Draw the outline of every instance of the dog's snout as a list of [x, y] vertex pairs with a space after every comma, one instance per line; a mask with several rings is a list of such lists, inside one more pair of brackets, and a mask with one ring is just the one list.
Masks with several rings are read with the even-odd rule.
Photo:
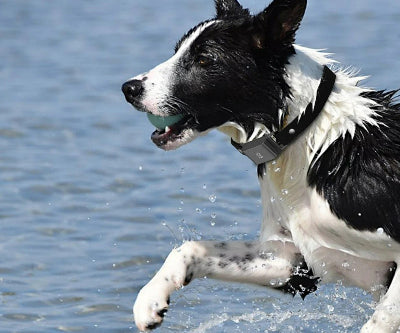
[[136, 100], [136, 99], [142, 95], [144, 89], [142, 80], [138, 80], [134, 79], [124, 83], [122, 86], [122, 92], [124, 93], [126, 100], [130, 103], [131, 103]]

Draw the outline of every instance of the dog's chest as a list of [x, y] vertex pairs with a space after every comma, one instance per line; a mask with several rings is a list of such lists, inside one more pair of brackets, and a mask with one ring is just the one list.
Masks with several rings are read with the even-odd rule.
[[348, 226], [345, 221], [341, 220], [333, 214], [326, 200], [312, 188], [308, 186], [307, 179], [308, 163], [294, 159], [300, 155], [293, 151], [289, 151], [276, 161], [269, 164], [264, 175], [260, 179], [263, 207], [263, 224], [261, 232], [261, 240], [263, 241], [279, 239], [293, 241], [310, 264], [320, 262], [317, 254], [322, 249], [336, 251], [364, 259], [390, 261], [394, 260], [393, 253], [394, 249], [400, 250], [399, 244], [379, 230], [375, 232], [363, 231], [358, 231]]

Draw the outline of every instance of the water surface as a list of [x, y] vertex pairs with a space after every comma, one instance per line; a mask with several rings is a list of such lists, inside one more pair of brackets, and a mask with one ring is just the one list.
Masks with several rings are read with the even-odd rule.
[[[134, 0], [104, 1], [30, 0], [0, 1], [0, 274], [0, 332], [137, 332], [132, 321], [131, 308], [138, 291], [160, 266], [170, 249], [188, 239], [252, 239], [256, 237], [261, 221], [260, 201], [255, 169], [250, 162], [235, 152], [224, 135], [212, 133], [175, 152], [166, 153], [153, 146], [149, 139], [152, 128], [144, 115], [136, 112], [124, 100], [119, 88], [125, 80], [161, 62], [172, 54], [174, 45], [184, 32], [196, 23], [213, 15], [213, 1], [195, 0], [138, 1]], [[326, 285], [304, 302], [263, 288], [205, 280], [195, 282], [173, 296], [171, 309], [160, 332], [356, 332], [372, 311], [372, 300], [359, 290]], [[339, 1], [310, 1], [308, 12], [298, 38], [298, 43], [317, 48], [328, 48], [342, 63], [360, 68], [362, 74], [374, 75], [366, 82], [371, 87], [394, 88], [399, 86], [400, 3], [392, 0]], [[248, 0], [243, 3], [254, 10], [263, 9], [264, 1]]]

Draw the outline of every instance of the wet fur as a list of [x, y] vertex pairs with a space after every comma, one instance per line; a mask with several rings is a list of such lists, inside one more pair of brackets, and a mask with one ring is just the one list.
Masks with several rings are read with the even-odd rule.
[[349, 133], [333, 142], [320, 158], [316, 158], [308, 172], [308, 184], [315, 189], [328, 201], [333, 212], [337, 217], [347, 222], [350, 227], [359, 230], [375, 231], [380, 228], [388, 235], [400, 243], [400, 157], [400, 107], [393, 100], [396, 91], [386, 92], [381, 91], [375, 92], [366, 92], [363, 96], [377, 102], [376, 111], [374, 117], [380, 126], [375, 126], [368, 124], [358, 125], [353, 136]]
[[[400, 324], [400, 273], [396, 269], [400, 259], [400, 106], [395, 100], [395, 91], [373, 91], [358, 85], [363, 78], [337, 68], [335, 86], [321, 114], [300, 138], [291, 144], [274, 162], [258, 166], [263, 206], [263, 223], [259, 240], [252, 242], [188, 242], [171, 252], [158, 273], [140, 292], [134, 306], [135, 321], [141, 330], [150, 330], [160, 325], [167, 310], [170, 293], [197, 278], [207, 276], [212, 278], [263, 285], [303, 297], [316, 290], [317, 282], [332, 283], [339, 281], [345, 284], [357, 286], [370, 292], [378, 299], [383, 295], [372, 318], [362, 327], [361, 332], [396, 332]], [[314, 102], [323, 67], [334, 63], [325, 53], [294, 45], [295, 35], [306, 8], [306, 0], [274, 0], [263, 12], [253, 16], [235, 0], [215, 0], [217, 16], [194, 27], [177, 44], [172, 58], [146, 73], [137, 76], [123, 85], [125, 98], [139, 110], [163, 116], [183, 114], [185, 120], [169, 129], [153, 132], [153, 141], [164, 150], [175, 149], [216, 127], [237, 142], [244, 143], [284, 127], [286, 123], [301, 117], [308, 104]]]

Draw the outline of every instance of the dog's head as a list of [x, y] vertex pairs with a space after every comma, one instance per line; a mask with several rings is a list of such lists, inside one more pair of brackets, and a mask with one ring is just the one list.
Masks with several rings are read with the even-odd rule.
[[217, 14], [215, 18], [201, 23], [184, 35], [175, 48], [175, 54], [168, 60], [148, 72], [135, 77], [122, 85], [122, 89], [128, 102], [141, 111], [147, 112], [151, 121], [158, 128], [152, 135], [153, 142], [161, 148], [168, 150], [177, 148], [209, 130], [229, 123], [241, 128], [249, 135], [257, 122], [270, 129], [277, 128], [285, 112], [285, 100], [291, 94], [285, 80], [285, 66], [290, 56], [294, 54], [293, 46], [295, 35], [305, 11], [307, 0], [275, 0], [262, 12], [253, 16], [235, 0], [215, 0]]

